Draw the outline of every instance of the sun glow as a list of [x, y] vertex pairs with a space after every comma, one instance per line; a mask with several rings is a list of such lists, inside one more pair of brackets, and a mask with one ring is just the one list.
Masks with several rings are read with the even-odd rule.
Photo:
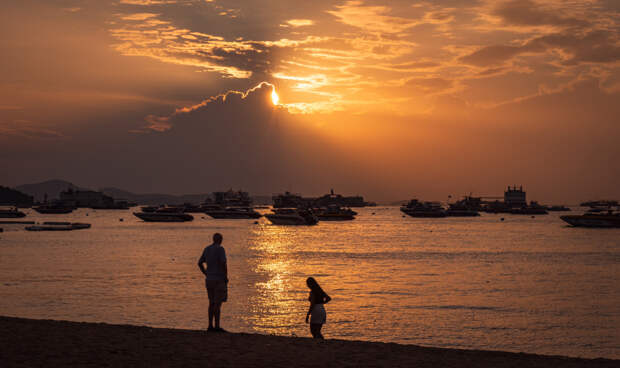
[[274, 105], [278, 105], [279, 101], [279, 97], [274, 88], [272, 91], [271, 95], [272, 101]]

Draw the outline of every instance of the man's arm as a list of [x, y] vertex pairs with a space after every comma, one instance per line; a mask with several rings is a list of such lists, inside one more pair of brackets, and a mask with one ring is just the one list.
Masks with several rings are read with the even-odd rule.
[[225, 282], [228, 283], [227, 261], [226, 258], [226, 256], [225, 251], [222, 247], [222, 256], [220, 262], [221, 267], [223, 271], [225, 278]]
[[202, 273], [206, 276], [206, 267], [204, 266], [205, 262], [204, 253], [203, 254], [199, 259], [198, 262], [198, 266]]

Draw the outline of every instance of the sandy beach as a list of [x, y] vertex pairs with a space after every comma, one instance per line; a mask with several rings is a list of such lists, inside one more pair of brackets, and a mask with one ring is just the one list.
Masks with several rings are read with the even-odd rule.
[[0, 361], [3, 367], [49, 367], [80, 366], [91, 367], [150, 366], [182, 367], [195, 366], [224, 367], [395, 367], [562, 367], [620, 367], [620, 361], [604, 359], [583, 359], [516, 353], [432, 348], [388, 343], [334, 340], [317, 341], [307, 338], [274, 336], [238, 333], [207, 333], [203, 331], [165, 329], [126, 325], [117, 325], [0, 317]]

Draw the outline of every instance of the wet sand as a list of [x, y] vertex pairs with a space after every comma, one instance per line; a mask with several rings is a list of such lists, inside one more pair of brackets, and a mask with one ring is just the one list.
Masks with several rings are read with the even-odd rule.
[[515, 353], [431, 348], [387, 343], [334, 340], [317, 341], [309, 338], [289, 337], [236, 333], [208, 333], [201, 331], [165, 329], [134, 326], [0, 317], [0, 366], [5, 367], [63, 367], [67, 366], [96, 367], [141, 366], [148, 367], [184, 367], [197, 366], [220, 367], [376, 367], [532, 367], [620, 367], [620, 360], [596, 359], [582, 359]]

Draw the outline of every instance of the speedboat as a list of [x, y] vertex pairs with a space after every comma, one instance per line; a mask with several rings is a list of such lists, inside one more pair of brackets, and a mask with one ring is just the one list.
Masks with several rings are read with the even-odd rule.
[[411, 199], [407, 205], [401, 207], [400, 210], [404, 213], [412, 217], [424, 217], [439, 218], [446, 217], [446, 212], [443, 208], [440, 203], [436, 202], [423, 202], [416, 199]]
[[354, 220], [356, 212], [350, 209], [345, 207], [341, 207], [337, 205], [331, 205], [321, 208], [316, 208], [312, 210], [313, 212], [320, 221], [343, 221]]
[[20, 211], [15, 207], [11, 208], [0, 208], [0, 218], [22, 218], [26, 216], [26, 214]]
[[212, 208], [206, 210], [203, 212], [215, 219], [254, 219], [262, 217], [262, 215], [256, 211], [249, 207], [226, 207], [222, 208]]
[[569, 215], [559, 216], [562, 220], [573, 226], [578, 227], [603, 228], [620, 227], [620, 212], [614, 212], [610, 210], [606, 213], [598, 213], [588, 212], [582, 215]]
[[30, 226], [26, 226], [24, 230], [31, 231], [69, 231], [83, 229], [87, 229], [91, 227], [91, 225], [87, 223], [81, 223], [59, 222], [44, 222], [41, 224], [37, 224]]
[[271, 222], [276, 225], [314, 225], [318, 223], [319, 219], [309, 210], [304, 209], [288, 208], [281, 208], [279, 209], [273, 209], [274, 213], [266, 214], [265, 217]]
[[182, 222], [191, 221], [195, 218], [192, 215], [180, 212], [157, 212], [134, 212], [133, 215], [139, 218], [146, 222]]
[[32, 208], [39, 213], [44, 214], [67, 214], [73, 212], [76, 207], [64, 205], [59, 203], [53, 204], [45, 204], [38, 206]]

